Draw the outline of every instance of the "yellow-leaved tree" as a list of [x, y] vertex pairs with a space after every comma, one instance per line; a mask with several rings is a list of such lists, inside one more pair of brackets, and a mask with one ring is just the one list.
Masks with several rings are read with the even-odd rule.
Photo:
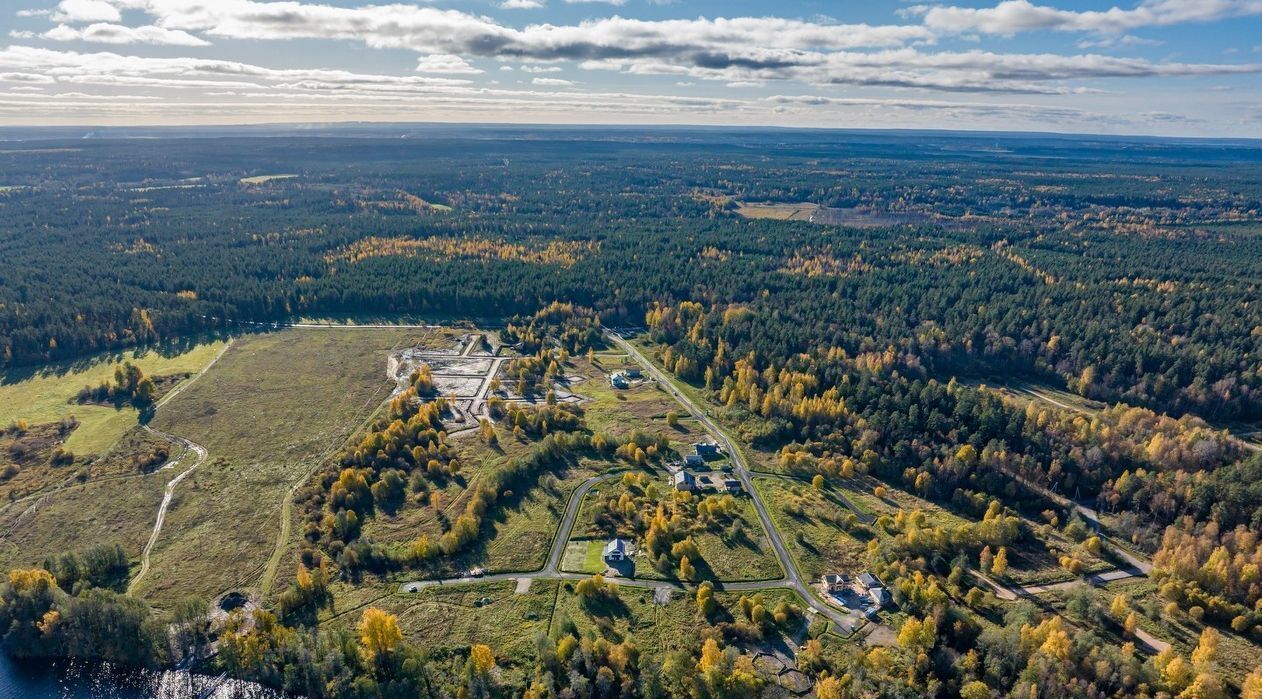
[[391, 654], [402, 640], [402, 633], [396, 616], [379, 609], [370, 607], [364, 611], [358, 628], [360, 637], [361, 651], [366, 662], [373, 663], [379, 658]]

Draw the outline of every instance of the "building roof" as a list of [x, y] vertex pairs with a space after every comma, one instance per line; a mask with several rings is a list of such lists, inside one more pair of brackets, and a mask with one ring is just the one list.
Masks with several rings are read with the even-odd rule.
[[614, 538], [607, 543], [604, 549], [604, 555], [608, 556], [614, 553], [625, 556], [628, 552], [628, 542], [620, 538]]
[[682, 483], [690, 485], [695, 482], [695, 477], [693, 474], [686, 471], [680, 471], [674, 474], [674, 482], [678, 484]]
[[865, 587], [870, 588], [882, 587], [881, 581], [875, 576], [869, 573], [863, 573], [858, 578], [859, 582]]
[[692, 464], [701, 464], [705, 462], [700, 455], [696, 454], [690, 454], [685, 456], [685, 463]]

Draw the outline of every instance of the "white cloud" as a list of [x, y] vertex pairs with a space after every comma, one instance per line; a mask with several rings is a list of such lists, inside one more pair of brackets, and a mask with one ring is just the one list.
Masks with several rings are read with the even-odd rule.
[[187, 32], [150, 25], [134, 27], [108, 23], [95, 23], [82, 27], [72, 27], [65, 24], [61, 24], [40, 35], [47, 39], [58, 41], [80, 41], [111, 44], [146, 44], [199, 47], [212, 45], [208, 42]]
[[500, 5], [501, 9], [538, 9], [545, 6], [544, 0], [505, 0]]
[[1114, 6], [1106, 10], [1075, 11], [1034, 4], [1027, 0], [1004, 0], [993, 7], [975, 8], [948, 6], [918, 5], [907, 9], [906, 14], [922, 15], [924, 24], [935, 31], [959, 33], [970, 32], [1004, 35], [1036, 30], [1092, 32], [1123, 32], [1142, 27], [1214, 21], [1226, 18], [1262, 14], [1262, 0], [1144, 0], [1131, 10]]
[[118, 7], [113, 3], [102, 0], [61, 0], [51, 16], [54, 21], [63, 22], [109, 22], [116, 23], [121, 21], [121, 14]]
[[435, 55], [424, 56], [419, 59], [415, 71], [425, 73], [456, 74], [480, 74], [484, 71], [473, 66], [459, 56], [448, 54], [433, 54]]
[[531, 80], [531, 84], [541, 86], [563, 86], [567, 87], [576, 85], [573, 81], [555, 78], [550, 78], [536, 77]]

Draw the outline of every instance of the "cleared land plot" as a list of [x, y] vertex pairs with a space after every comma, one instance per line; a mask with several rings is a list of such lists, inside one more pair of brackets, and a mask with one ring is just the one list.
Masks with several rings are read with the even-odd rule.
[[774, 523], [781, 533], [802, 575], [812, 582], [825, 573], [846, 573], [856, 575], [867, 570], [866, 542], [847, 533], [842, 527], [851, 511], [830, 491], [816, 491], [808, 485], [795, 483], [778, 478], [758, 477], [753, 481], [768, 509]]
[[820, 208], [817, 204], [809, 203], [769, 203], [738, 202], [737, 214], [745, 218], [779, 220], [809, 221], [812, 215]]
[[459, 359], [431, 358], [426, 360], [434, 374], [443, 375], [466, 375], [482, 377], [491, 369], [492, 361], [488, 358]]
[[454, 395], [460, 397], [471, 397], [476, 396], [483, 382], [483, 376], [466, 377], [434, 376], [433, 382], [438, 393], [443, 396]]
[[[595, 431], [615, 435], [628, 435], [634, 430], [669, 439], [674, 447], [684, 453], [691, 453], [691, 444], [709, 438], [694, 420], [688, 419], [686, 411], [663, 390], [651, 382], [643, 382], [626, 389], [614, 389], [609, 384], [609, 374], [631, 365], [624, 365], [622, 361], [610, 361], [597, 356], [597, 364], [593, 365], [584, 358], [574, 358], [569, 373], [584, 380], [575, 384], [574, 390], [589, 400], [583, 404], [588, 425]], [[671, 411], [681, 418], [676, 426], [668, 425], [667, 416]]]
[[6, 426], [21, 418], [34, 425], [57, 422], [72, 415], [80, 424], [66, 439], [65, 448], [79, 455], [104, 453], [129, 429], [137, 424], [138, 412], [131, 407], [119, 409], [109, 406], [75, 403], [79, 389], [113, 379], [114, 368], [125, 361], [132, 361], [148, 376], [197, 373], [223, 348], [224, 342], [212, 342], [174, 353], [141, 350], [101, 355], [81, 360], [7, 371], [0, 375], [0, 426]]
[[436, 654], [452, 651], [462, 651], [474, 643], [488, 644], [498, 656], [510, 660], [510, 667], [506, 668], [519, 686], [524, 681], [521, 675], [535, 659], [535, 635], [547, 632], [551, 621], [558, 584], [552, 581], [536, 580], [524, 593], [516, 593], [517, 582], [505, 581], [431, 587], [416, 593], [393, 593], [381, 595], [382, 588], [370, 587], [362, 588], [345, 597], [339, 591], [337, 606], [340, 611], [338, 618], [324, 622], [352, 629], [359, 621], [364, 607], [373, 606], [398, 615], [401, 628], [409, 641]]
[[154, 427], [192, 440], [208, 448], [209, 459], [176, 489], [162, 533], [151, 557], [153, 569], [140, 586], [140, 594], [163, 602], [191, 592], [208, 596], [256, 582], [275, 546], [282, 500], [290, 487], [336, 450], [382, 401], [394, 386], [385, 375], [386, 356], [392, 347], [413, 341], [425, 331], [398, 329], [365, 329], [350, 331], [287, 329], [275, 333], [245, 337], [233, 345], [209, 372], [157, 412]]

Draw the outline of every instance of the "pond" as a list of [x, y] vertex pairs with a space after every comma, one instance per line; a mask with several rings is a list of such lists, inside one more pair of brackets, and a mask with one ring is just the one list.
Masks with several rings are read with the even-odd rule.
[[53, 662], [15, 660], [0, 652], [0, 699], [28, 699], [45, 697], [67, 699], [282, 699], [286, 695], [256, 684], [175, 670], [157, 671], [125, 667], [102, 662], [75, 660], [60, 660]]

